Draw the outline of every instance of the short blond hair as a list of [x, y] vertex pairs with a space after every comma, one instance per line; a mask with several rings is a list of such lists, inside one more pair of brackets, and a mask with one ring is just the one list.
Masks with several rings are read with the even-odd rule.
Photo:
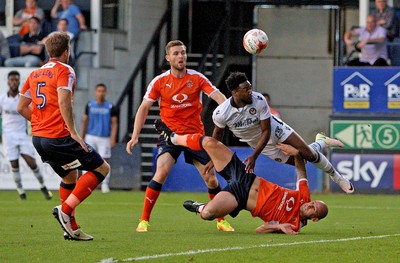
[[47, 51], [50, 57], [51, 58], [56, 57], [60, 57], [63, 53], [65, 50], [69, 50], [70, 46], [70, 38], [67, 33], [63, 32], [54, 32], [50, 34], [46, 40], [45, 45]]
[[186, 47], [184, 43], [182, 41], [178, 40], [171, 40], [173, 41], [169, 41], [166, 46], [165, 49], [167, 56], [169, 53], [169, 51], [171, 47], [178, 46], [184, 46], [186, 50]]

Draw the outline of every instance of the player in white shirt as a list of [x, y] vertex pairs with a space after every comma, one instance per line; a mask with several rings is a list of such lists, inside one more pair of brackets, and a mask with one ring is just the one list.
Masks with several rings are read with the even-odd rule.
[[341, 142], [318, 133], [315, 143], [307, 145], [301, 137], [288, 125], [279, 119], [271, 115], [268, 104], [264, 96], [257, 92], [252, 91], [252, 87], [245, 74], [240, 72], [235, 72], [230, 74], [226, 81], [227, 86], [233, 95], [213, 111], [213, 119], [215, 126], [213, 133], [213, 137], [220, 141], [223, 139], [225, 127], [228, 127], [236, 137], [245, 142], [254, 149], [253, 153], [243, 161], [246, 163], [246, 171], [253, 173], [256, 160], [260, 153], [264, 154], [276, 161], [289, 164], [294, 166], [294, 159], [284, 154], [276, 145], [281, 143], [288, 144], [298, 149], [303, 158], [330, 175], [331, 179], [335, 182], [347, 193], [352, 193], [355, 189], [349, 180], [338, 173], [324, 155], [319, 152], [328, 146], [344, 146]]
[[20, 74], [16, 71], [11, 71], [8, 75], [8, 80], [9, 90], [7, 93], [0, 96], [0, 113], [2, 116], [2, 139], [6, 155], [11, 165], [12, 176], [16, 184], [18, 193], [21, 200], [26, 200], [26, 194], [23, 188], [21, 180], [21, 175], [19, 169], [19, 156], [21, 156], [32, 170], [40, 185], [40, 188], [47, 200], [52, 199], [52, 193], [47, 188], [44, 183], [43, 177], [34, 157], [35, 153], [33, 146], [27, 135], [27, 124], [25, 118], [20, 115], [17, 111], [17, 107], [19, 99]]

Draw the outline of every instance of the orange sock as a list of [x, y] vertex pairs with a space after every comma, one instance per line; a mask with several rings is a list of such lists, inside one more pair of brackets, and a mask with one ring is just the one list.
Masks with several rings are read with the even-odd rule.
[[204, 150], [202, 149], [200, 140], [202, 136], [202, 135], [197, 133], [195, 134], [189, 134], [187, 137], [186, 141], [187, 147], [188, 147], [193, 150], [200, 151]]
[[153, 189], [148, 186], [146, 189], [146, 191], [144, 200], [144, 204], [142, 213], [141, 220], [144, 220], [149, 221], [151, 212], [157, 200], [159, 195], [160, 195], [160, 191], [156, 190]]
[[[59, 189], [59, 193], [61, 204], [67, 199], [72, 192], [75, 187], [76, 184], [66, 184], [62, 182], [61, 183]], [[73, 230], [75, 230], [79, 228], [76, 222], [75, 217], [71, 218], [71, 225]], [[74, 216], [75, 216], [75, 209], [74, 209], [71, 214]]]
[[62, 205], [62, 211], [67, 214], [72, 214], [72, 213], [76, 206], [77, 206], [89, 196], [92, 192], [98, 185], [100, 182], [97, 176], [92, 172], [85, 172], [79, 179], [76, 184], [75, 188]]

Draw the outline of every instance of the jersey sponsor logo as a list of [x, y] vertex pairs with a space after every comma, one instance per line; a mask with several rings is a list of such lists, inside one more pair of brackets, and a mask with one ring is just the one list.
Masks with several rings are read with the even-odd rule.
[[77, 159], [67, 164], [60, 166], [65, 170], [75, 169], [81, 166], [81, 164], [79, 160]]
[[171, 88], [172, 87], [172, 83], [169, 84], [168, 82], [165, 86]]
[[219, 115], [220, 114], [220, 110], [217, 110], [215, 113], [215, 115]]
[[249, 109], [249, 113], [252, 115], [255, 115], [257, 113], [256, 109], [252, 107], [252, 108]]
[[188, 95], [186, 94], [177, 94], [173, 96], [172, 99], [177, 102], [180, 103], [181, 103], [187, 100], [188, 99]]
[[179, 103], [180, 104], [171, 104], [171, 108], [181, 108], [190, 107], [193, 105], [190, 102], [186, 103], [182, 103], [184, 102], [188, 99], [188, 95], [186, 94], [177, 94], [172, 97], [173, 100]]
[[286, 201], [286, 211], [289, 212], [293, 209], [295, 201], [294, 197], [291, 197], [290, 199]]
[[288, 194], [288, 193], [289, 192], [285, 191], [281, 201], [278, 207], [278, 210], [281, 210], [283, 205], [285, 204], [286, 198]]
[[93, 107], [89, 108], [91, 114], [100, 114], [104, 115], [109, 113], [110, 111], [110, 109], [108, 108], [98, 108]]
[[16, 111], [14, 111], [4, 110], [4, 114], [17, 115], [18, 115], [20, 114]]
[[259, 119], [258, 117], [254, 119], [250, 118], [248, 118], [244, 120], [237, 122], [233, 124], [235, 128], [238, 128], [251, 126], [255, 124], [258, 124], [259, 123]]
[[193, 87], [193, 83], [190, 79], [187, 83], [187, 87], [189, 88]]
[[282, 159], [280, 158], [275, 158], [274, 160], [278, 162], [282, 162]]

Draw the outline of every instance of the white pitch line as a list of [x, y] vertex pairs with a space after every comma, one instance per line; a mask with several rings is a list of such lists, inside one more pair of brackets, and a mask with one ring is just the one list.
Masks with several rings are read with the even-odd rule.
[[399, 210], [400, 208], [400, 207], [389, 207], [371, 206], [338, 206], [330, 205], [329, 208], [347, 209], [360, 209], [365, 210], [363, 209], [370, 210]]
[[[85, 201], [82, 205], [95, 206], [107, 206], [111, 205], [124, 206], [141, 206], [143, 205], [143, 201], [139, 202], [126, 202], [128, 201], [120, 202], [107, 202], [99, 201], [101, 202], [93, 201]], [[350, 209], [383, 210], [400, 210], [400, 205], [399, 207], [371, 206], [348, 206], [330, 205], [329, 208], [346, 209]], [[178, 206], [182, 205], [178, 202], [179, 203], [165, 203], [159, 202], [161, 203], [157, 203], [157, 206], [163, 206], [167, 207], [172, 206]], [[22, 203], [17, 200], [0, 200], [0, 204], [14, 204], [17, 202]], [[43, 203], [47, 201], [43, 200], [29, 200], [29, 202], [34, 203]]]
[[261, 248], [278, 247], [290, 246], [301, 245], [313, 244], [318, 243], [327, 243], [342, 242], [363, 240], [370, 239], [378, 239], [392, 237], [400, 237], [400, 232], [399, 234], [383, 235], [376, 236], [358, 237], [346, 238], [330, 240], [318, 240], [297, 242], [289, 243], [267, 244], [262, 244], [258, 245], [241, 247], [241, 246], [223, 248], [209, 249], [200, 250], [194, 251], [189, 251], [174, 253], [159, 254], [153, 255], [130, 258], [120, 260], [116, 260], [112, 258], [104, 259], [99, 262], [102, 263], [106, 263], [119, 262], [121, 261], [126, 262], [144, 260], [172, 257], [190, 255], [219, 252], [227, 251], [240, 250], [244, 250]]

